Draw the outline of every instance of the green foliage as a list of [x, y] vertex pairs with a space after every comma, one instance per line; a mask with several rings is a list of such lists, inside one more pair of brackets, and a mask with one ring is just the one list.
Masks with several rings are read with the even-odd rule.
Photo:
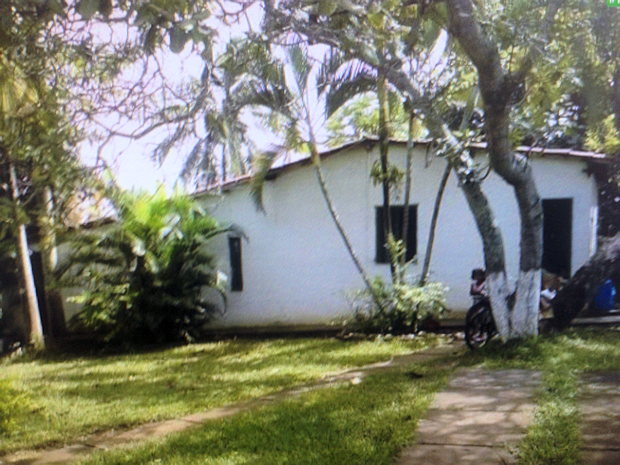
[[610, 115], [602, 121], [602, 123], [597, 126], [590, 129], [587, 134], [586, 145], [593, 150], [599, 151], [604, 153], [613, 154], [620, 154], [620, 133], [616, 130], [615, 115]]
[[380, 185], [386, 180], [391, 190], [395, 190], [399, 188], [405, 175], [404, 171], [394, 164], [388, 164], [387, 174], [383, 173], [380, 160], [375, 160], [371, 168], [370, 177], [375, 186]]
[[[337, 146], [347, 142], [370, 136], [377, 137], [379, 126], [379, 113], [376, 98], [372, 98], [371, 94], [366, 93], [345, 103], [331, 115], [326, 124], [329, 136], [328, 145]], [[396, 101], [395, 94], [390, 94], [390, 110], [389, 115], [390, 137], [406, 140], [408, 131], [408, 115], [400, 101]], [[416, 136], [423, 134], [420, 127], [416, 131]]]
[[29, 404], [29, 400], [25, 394], [14, 387], [14, 383], [9, 379], [5, 378], [0, 380], [0, 433], [4, 434], [8, 433], [13, 429], [18, 418], [26, 411]]
[[353, 305], [355, 313], [353, 319], [346, 324], [347, 329], [369, 333], [386, 333], [397, 334], [414, 333], [418, 331], [419, 324], [427, 318], [438, 316], [445, 311], [445, 286], [439, 283], [428, 283], [422, 286], [399, 282], [389, 285], [381, 277], [376, 277], [372, 283], [374, 294], [382, 304], [380, 309], [367, 290], [360, 291], [354, 296]]
[[168, 197], [163, 189], [159, 189], [155, 194], [116, 192], [110, 197], [118, 213], [118, 220], [93, 232], [82, 232], [74, 236], [70, 243], [72, 252], [60, 270], [64, 284], [84, 288], [84, 293], [76, 299], [84, 307], [72, 322], [73, 328], [94, 331], [104, 342], [125, 344], [156, 343], [194, 339], [198, 334], [201, 326], [221, 310], [207, 290], [212, 289], [223, 298], [224, 292], [212, 257], [206, 250], [209, 239], [228, 230], [223, 229], [188, 196], [177, 194]]
[[376, 277], [372, 282], [372, 290], [367, 289], [357, 292], [353, 297], [354, 318], [345, 324], [346, 329], [368, 333], [389, 333], [393, 334], [416, 333], [421, 322], [430, 317], [439, 317], [445, 310], [445, 293], [448, 289], [440, 283], [411, 284], [407, 282], [406, 275], [408, 267], [415, 259], [405, 263], [406, 246], [403, 240], [397, 240], [389, 234], [386, 245], [392, 262], [391, 284], [386, 283], [381, 277]]

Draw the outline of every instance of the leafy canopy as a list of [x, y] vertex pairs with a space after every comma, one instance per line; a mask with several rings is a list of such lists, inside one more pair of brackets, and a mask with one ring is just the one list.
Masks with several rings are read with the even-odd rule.
[[211, 254], [207, 250], [210, 239], [229, 230], [220, 227], [216, 221], [202, 210], [192, 198], [178, 193], [168, 197], [161, 187], [155, 194], [142, 193], [114, 192], [111, 199], [118, 213], [117, 220], [92, 232], [79, 232], [70, 241], [72, 252], [61, 270], [64, 284], [84, 287], [84, 292], [76, 300], [84, 306], [72, 323], [75, 328], [95, 331], [104, 342], [125, 344], [156, 343], [184, 340], [188, 341], [198, 336], [202, 325], [223, 310], [217, 302], [224, 298], [224, 289]]

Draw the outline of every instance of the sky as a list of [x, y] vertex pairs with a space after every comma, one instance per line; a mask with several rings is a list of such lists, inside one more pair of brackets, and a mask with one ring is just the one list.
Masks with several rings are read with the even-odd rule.
[[[151, 158], [157, 143], [165, 138], [165, 133], [157, 131], [139, 140], [130, 140], [119, 137], [114, 138], [102, 151], [102, 156], [115, 175], [117, 181], [122, 188], [154, 191], [162, 183], [168, 188], [183, 184], [180, 174], [185, 157], [191, 150], [195, 141], [189, 141], [183, 146], [171, 153], [161, 166]], [[180, 83], [193, 78], [199, 78], [203, 68], [203, 60], [191, 52], [191, 48], [188, 44], [182, 53], [174, 54], [166, 48], [158, 52], [158, 61], [164, 64], [164, 72], [170, 81]], [[323, 146], [327, 139], [323, 106], [316, 95], [310, 95], [315, 135]], [[266, 149], [276, 141], [273, 134], [259, 126], [257, 119], [247, 121], [249, 128], [249, 137], [258, 149]], [[242, 24], [228, 26], [218, 22], [216, 26], [218, 39], [214, 46], [216, 53], [223, 51], [225, 45], [231, 37], [242, 35], [248, 28]], [[430, 74], [435, 70], [442, 69], [446, 65], [440, 61], [447, 44], [447, 36], [444, 31], [431, 52], [431, 59], [426, 65], [429, 69], [424, 70]], [[82, 158], [86, 164], [94, 164], [98, 147], [86, 141], [81, 150]], [[251, 15], [252, 29], [256, 30], [261, 16], [260, 11]], [[314, 46], [311, 55], [322, 56], [326, 51], [325, 46]], [[130, 77], [140, 73], [128, 68], [126, 75]], [[107, 126], [115, 126], [114, 117], [110, 116], [110, 120], [105, 122]], [[132, 128], [125, 125], [118, 128], [128, 133]]]
[[[114, 174], [119, 185], [127, 189], [154, 191], [162, 182], [168, 189], [184, 183], [180, 175], [185, 157], [191, 150], [195, 141], [189, 141], [183, 146], [171, 153], [161, 166], [151, 158], [157, 143], [162, 141], [167, 133], [163, 131], [156, 131], [138, 140], [131, 140], [120, 137], [114, 137], [101, 152], [101, 156]], [[164, 46], [157, 54], [158, 61], [164, 64], [164, 71], [169, 82], [180, 84], [194, 78], [199, 78], [203, 68], [203, 60], [194, 53], [188, 43], [182, 53], [174, 54]], [[215, 53], [223, 51], [225, 45], [231, 37], [241, 36], [247, 29], [247, 25], [242, 24], [226, 25], [214, 19], [211, 26], [217, 30], [217, 40], [214, 44]], [[80, 156], [85, 165], [94, 166], [96, 162], [99, 146], [91, 141], [85, 141], [80, 148]], [[274, 138], [255, 124], [250, 129], [252, 139], [258, 147], [267, 147]], [[116, 34], [124, 41], [127, 37], [125, 30], [114, 31], [111, 26], [107, 25], [95, 32], [103, 42], [111, 41]], [[111, 114], [102, 120], [106, 126], [130, 132], [133, 128], [126, 125], [116, 126], [118, 120]], [[247, 17], [255, 30], [258, 26], [262, 16], [260, 12], [249, 13]], [[139, 76], [141, 69], [128, 68], [123, 74], [128, 79]]]

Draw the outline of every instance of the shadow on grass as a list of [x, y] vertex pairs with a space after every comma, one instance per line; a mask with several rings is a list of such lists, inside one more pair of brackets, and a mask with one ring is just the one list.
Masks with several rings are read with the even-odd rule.
[[[433, 363], [411, 365], [399, 371], [370, 376], [358, 384], [350, 384], [305, 394], [301, 398], [284, 401], [276, 405], [259, 409], [228, 419], [210, 423], [199, 428], [178, 434], [166, 440], [151, 443], [136, 449], [103, 454], [90, 460], [87, 464], [212, 464], [295, 465], [390, 464], [398, 450], [410, 441], [418, 421], [426, 410], [433, 394], [446, 382], [449, 369], [435, 360]], [[410, 375], [416, 373], [415, 379]]]
[[392, 354], [404, 353], [422, 348], [430, 342], [422, 338], [418, 341], [370, 342], [344, 342], [333, 339], [307, 339], [256, 341], [227, 341], [178, 347], [156, 352], [108, 356], [102, 358], [86, 357], [16, 361], [3, 367], [5, 377], [10, 373], [19, 378], [23, 389], [32, 399], [35, 406], [0, 443], [0, 453], [22, 448], [48, 446], [86, 433], [174, 417], [256, 397], [316, 380], [329, 373], [390, 358]]

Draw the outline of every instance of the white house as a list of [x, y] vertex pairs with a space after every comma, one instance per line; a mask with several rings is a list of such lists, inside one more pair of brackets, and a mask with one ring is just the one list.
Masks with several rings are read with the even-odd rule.
[[[330, 217], [310, 161], [305, 159], [273, 168], [264, 188], [264, 212], [258, 211], [250, 196], [249, 178], [242, 178], [226, 183], [222, 188], [222, 196], [213, 204], [208, 200], [211, 213], [223, 223], [235, 224], [245, 233], [245, 238], [232, 235], [219, 243], [219, 259], [223, 269], [228, 271], [230, 290], [226, 315], [216, 322], [216, 326], [326, 325], [351, 313], [347, 296], [363, 284]], [[605, 155], [560, 149], [524, 148], [519, 150], [531, 159], [545, 214], [543, 267], [553, 272], [569, 275], [582, 265], [596, 249], [597, 187], [591, 168], [605, 159]], [[363, 264], [371, 275], [389, 276], [389, 264], [377, 262], [380, 239], [376, 220], [382, 201], [380, 186], [374, 186], [369, 175], [372, 164], [378, 157], [378, 145], [371, 139], [345, 145], [322, 154], [325, 176], [337, 211]], [[470, 305], [468, 290], [471, 269], [483, 266], [482, 244], [471, 214], [455, 179], [451, 175], [440, 212], [431, 266], [431, 279], [448, 285], [447, 302], [450, 310], [465, 311]], [[445, 160], [429, 157], [426, 141], [417, 144], [414, 158], [410, 213], [413, 219], [411, 240], [419, 260], [409, 268], [412, 276], [419, 275], [427, 242], [432, 211]], [[519, 220], [513, 191], [496, 174], [490, 173], [483, 185], [503, 233], [509, 272], [516, 273], [518, 264]], [[404, 167], [406, 148], [404, 143], [392, 142], [389, 156], [393, 163]], [[402, 212], [402, 191], [391, 202]], [[484, 166], [486, 157], [481, 149], [475, 157]]]

